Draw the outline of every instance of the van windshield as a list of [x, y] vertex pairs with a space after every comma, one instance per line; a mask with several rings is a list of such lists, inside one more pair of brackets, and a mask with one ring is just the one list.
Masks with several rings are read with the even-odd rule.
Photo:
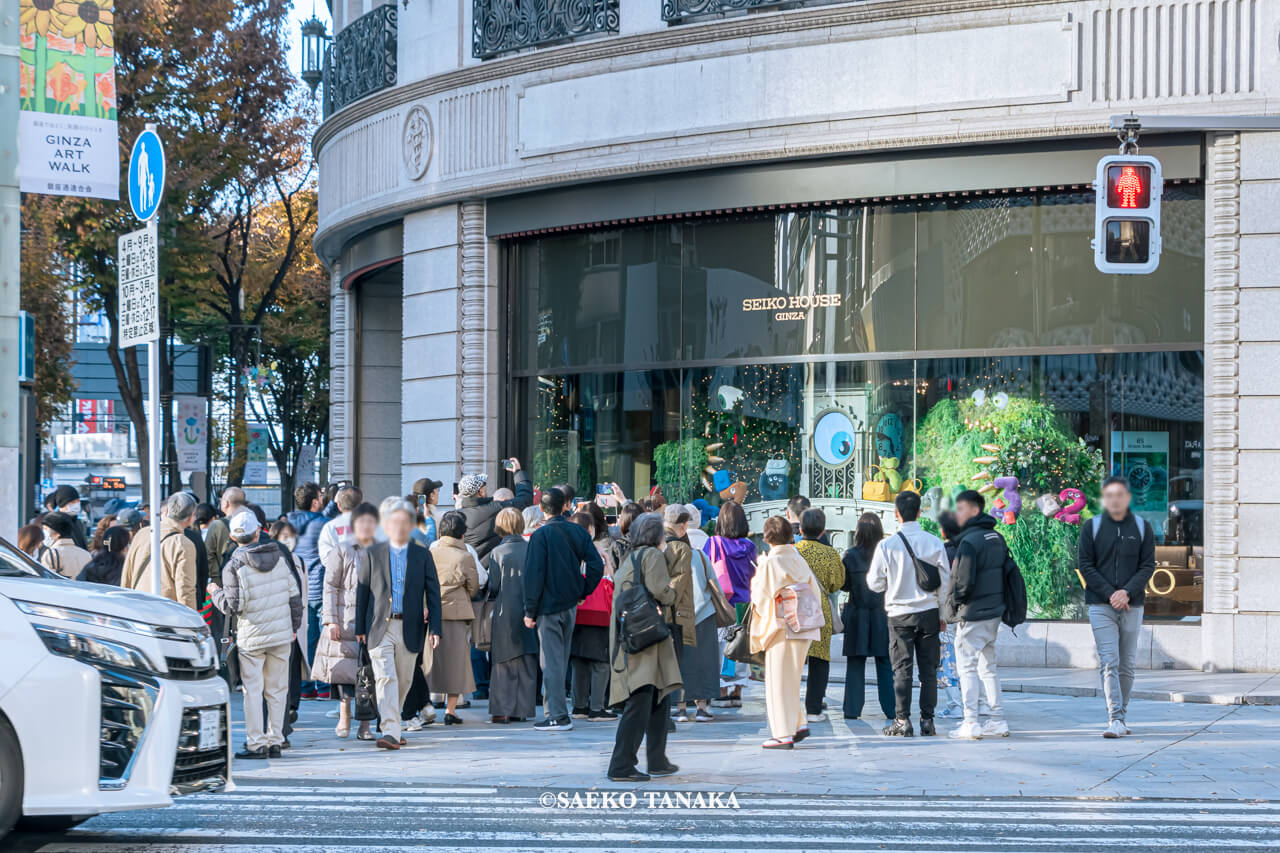
[[0, 538], [0, 577], [60, 578], [61, 576], [51, 571], [33, 560], [5, 539]]

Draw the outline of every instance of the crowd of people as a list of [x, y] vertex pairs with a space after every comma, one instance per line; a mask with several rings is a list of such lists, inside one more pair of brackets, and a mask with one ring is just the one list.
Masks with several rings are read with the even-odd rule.
[[[486, 475], [470, 473], [457, 482], [451, 510], [440, 504], [443, 483], [427, 478], [375, 505], [353, 483], [303, 484], [294, 491], [295, 509], [273, 521], [236, 486], [225, 489], [216, 508], [183, 491], [168, 498], [161, 513], [160, 594], [203, 613], [221, 644], [225, 676], [243, 691], [246, 737], [239, 759], [281, 756], [303, 698], [335, 701], [336, 733], [396, 751], [428, 724], [463, 725], [472, 699], [487, 699], [488, 723], [529, 723], [540, 732], [568, 732], [578, 720], [617, 723], [608, 777], [637, 782], [679, 771], [667, 754], [667, 736], [680, 723], [713, 723], [720, 708], [741, 707], [743, 685], [763, 680], [768, 730], [765, 749], [793, 749], [825, 715], [833, 636], [841, 635], [846, 664], [843, 717], [859, 720], [865, 707], [867, 661], [873, 661], [884, 736], [914, 737], [911, 702], [918, 682], [918, 734], [936, 735], [935, 716], [960, 719], [949, 737], [974, 740], [1011, 734], [1004, 713], [994, 650], [1001, 622], [1016, 626], [1026, 615], [1020, 576], [982, 494], [963, 490], [936, 520], [941, 538], [921, 525], [921, 495], [903, 490], [894, 501], [898, 531], [886, 538], [879, 514], [864, 513], [844, 554], [830, 546], [825, 513], [800, 495], [763, 524], [761, 548], [739, 503], [668, 504], [659, 489], [635, 502], [610, 483], [582, 501], [567, 484], [536, 491], [517, 459], [508, 459], [513, 486], [489, 493]], [[1102, 485], [1103, 512], [1082, 528], [1079, 557], [1109, 711], [1105, 737], [1124, 737], [1145, 586], [1154, 566], [1154, 535], [1129, 508], [1128, 482], [1116, 477]], [[20, 531], [18, 546], [55, 573], [82, 581], [151, 591], [151, 541], [139, 510], [123, 509], [87, 532], [74, 488], [59, 487], [38, 519]], [[939, 710], [939, 686], [950, 698]]]

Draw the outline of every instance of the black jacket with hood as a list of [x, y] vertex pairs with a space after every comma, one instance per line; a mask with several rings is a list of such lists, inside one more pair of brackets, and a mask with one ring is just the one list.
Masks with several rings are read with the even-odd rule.
[[946, 603], [945, 618], [948, 622], [969, 622], [1000, 618], [1004, 613], [1004, 566], [1008, 549], [1003, 536], [995, 530], [997, 520], [989, 514], [980, 513], [967, 521], [958, 537], [956, 552], [951, 575], [951, 591]]

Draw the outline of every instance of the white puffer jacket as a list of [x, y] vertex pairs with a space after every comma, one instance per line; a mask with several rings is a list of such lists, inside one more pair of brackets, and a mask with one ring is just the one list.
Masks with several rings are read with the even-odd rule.
[[236, 615], [236, 643], [241, 650], [248, 652], [289, 644], [302, 619], [301, 597], [288, 557], [274, 542], [239, 547], [232, 555], [223, 570], [227, 612]]

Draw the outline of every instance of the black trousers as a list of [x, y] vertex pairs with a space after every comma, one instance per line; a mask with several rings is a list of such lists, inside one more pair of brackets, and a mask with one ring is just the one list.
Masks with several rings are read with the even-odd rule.
[[670, 694], [657, 702], [657, 689], [650, 684], [634, 691], [625, 702], [617, 726], [615, 744], [608, 771], [611, 776], [628, 775], [637, 769], [638, 751], [642, 740], [645, 740], [647, 765], [651, 768], [663, 767], [669, 764], [666, 755], [667, 733], [667, 722], [670, 706]]
[[[849, 657], [847, 661], [843, 714], [847, 718], [857, 718], [861, 716], [865, 702], [866, 685], [865, 681], [866, 657]], [[891, 720], [895, 715], [895, 698], [893, 670], [887, 656], [875, 656], [877, 690], [880, 707], [885, 717]]]
[[418, 653], [414, 669], [412, 682], [402, 707], [401, 715], [403, 720], [411, 719], [430, 704], [430, 692], [428, 680], [422, 671], [423, 657], [425, 652], [425, 648]]
[[940, 625], [938, 608], [922, 612], [889, 617], [890, 653], [893, 668], [896, 718], [904, 720], [909, 719], [913, 681], [913, 659], [919, 670], [920, 689], [919, 706], [921, 719], [933, 719], [937, 701], [937, 670], [940, 659]]
[[830, 661], [810, 656], [805, 659], [808, 666], [805, 699], [806, 714], [815, 715], [822, 713], [822, 704], [829, 681], [830, 669]]

